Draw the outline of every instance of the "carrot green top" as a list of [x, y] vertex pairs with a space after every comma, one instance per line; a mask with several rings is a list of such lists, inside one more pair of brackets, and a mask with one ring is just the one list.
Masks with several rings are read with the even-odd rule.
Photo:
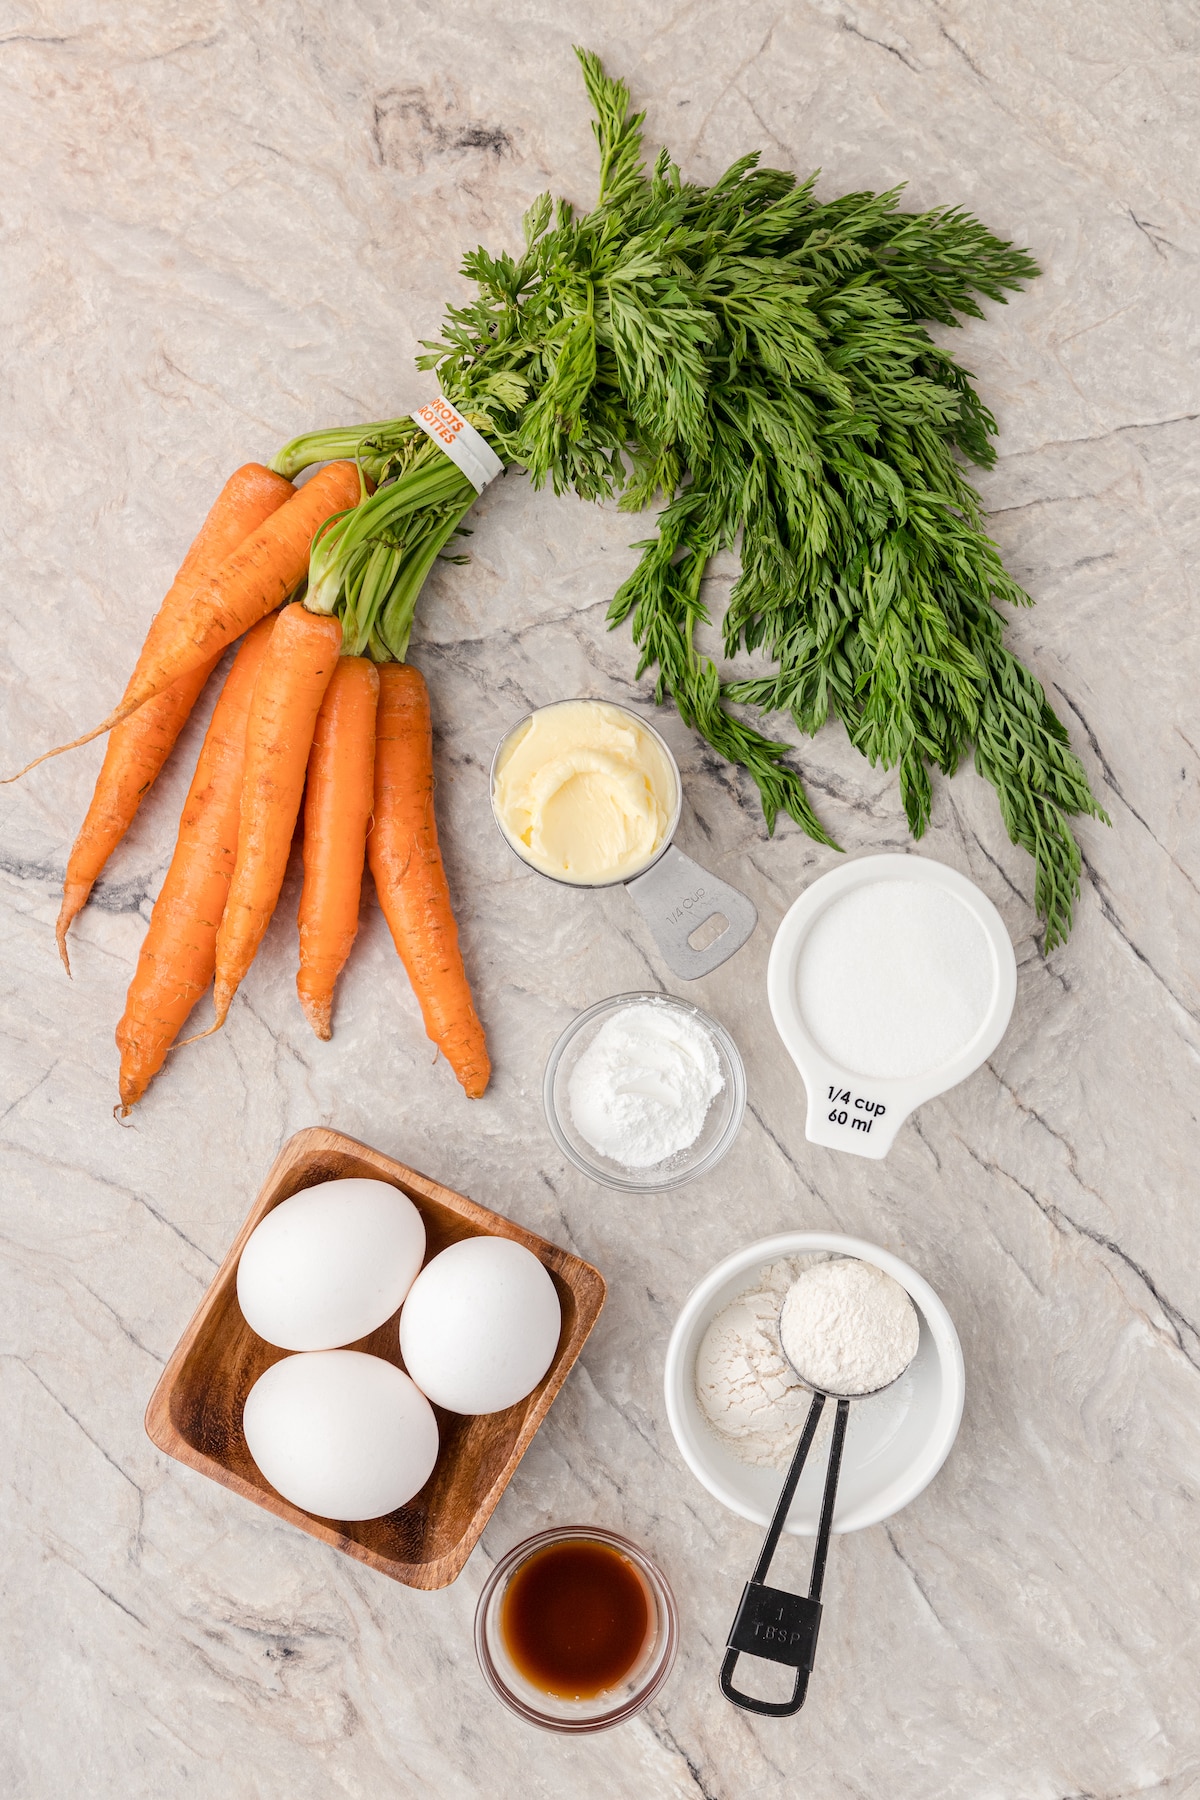
[[[1036, 895], [1048, 950], [1068, 932], [1081, 869], [1070, 815], [1104, 816], [1040, 684], [1006, 649], [1001, 605], [1029, 603], [985, 533], [982, 507], [959, 459], [991, 464], [996, 424], [966, 372], [924, 327], [955, 324], [1038, 274], [1033, 259], [956, 207], [904, 214], [898, 189], [818, 201], [814, 183], [742, 156], [709, 188], [690, 183], [664, 150], [647, 170], [627, 88], [581, 52], [601, 159], [598, 205], [583, 216], [545, 194], [528, 210], [520, 255], [473, 250], [462, 264], [475, 296], [448, 311], [442, 337], [419, 359], [505, 462], [526, 469], [534, 483], [639, 510], [660, 498], [663, 508], [609, 616], [630, 621], [642, 658], [688, 722], [757, 782], [769, 828], [780, 810], [828, 843], [784, 744], [757, 731], [741, 710], [784, 711], [813, 734], [835, 713], [869, 761], [896, 768], [912, 832], [921, 836], [930, 814], [932, 769], [951, 772], [969, 752], [997, 792], [1006, 829], [1036, 860]], [[463, 476], [404, 419], [296, 441], [274, 463], [286, 475], [322, 455], [356, 456], [380, 488], [355, 519], [321, 539], [309, 604], [343, 615], [348, 647], [403, 658], [418, 588], [475, 496]], [[742, 566], [722, 621], [726, 652], [763, 651], [766, 672], [728, 683], [693, 641], [711, 556], [738, 547]]]

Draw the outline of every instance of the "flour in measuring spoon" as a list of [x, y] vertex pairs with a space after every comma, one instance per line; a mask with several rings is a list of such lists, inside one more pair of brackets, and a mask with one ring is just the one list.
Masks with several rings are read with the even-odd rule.
[[711, 1103], [724, 1086], [717, 1050], [710, 1032], [691, 1015], [652, 1001], [629, 1007], [609, 1018], [580, 1057], [568, 1082], [568, 1102], [573, 1125], [593, 1150], [629, 1169], [647, 1169], [690, 1147], [701, 1133]]
[[[700, 1408], [720, 1443], [745, 1465], [782, 1470], [787, 1469], [811, 1404], [811, 1392], [804, 1386], [784, 1352], [780, 1332], [781, 1308], [808, 1271], [835, 1261], [828, 1253], [814, 1253], [763, 1265], [750, 1285], [711, 1320], [698, 1349], [693, 1381]], [[912, 1377], [908, 1376], [895, 1385], [856, 1401], [850, 1424], [850, 1445], [871, 1445], [870, 1456], [881, 1456], [905, 1425], [913, 1399]], [[833, 1408], [824, 1409], [811, 1451], [815, 1467], [820, 1465], [830, 1432]], [[854, 1371], [861, 1389], [879, 1387], [896, 1369], [871, 1367]], [[839, 1381], [847, 1379], [846, 1356], [837, 1349], [837, 1339], [844, 1339], [845, 1309], [840, 1309], [842, 1322], [834, 1321], [834, 1351]], [[855, 1333], [854, 1354], [874, 1358], [878, 1344]], [[907, 1360], [916, 1346], [904, 1341], [902, 1350]], [[893, 1340], [894, 1320], [884, 1335]], [[850, 1455], [851, 1466], [861, 1454], [861, 1449]], [[804, 1332], [806, 1352], [813, 1334]], [[829, 1345], [825, 1341], [822, 1354], [828, 1359]], [[817, 1276], [818, 1291], [826, 1278]]]
[[788, 1290], [780, 1313], [779, 1334], [784, 1355], [808, 1387], [820, 1392], [849, 1396], [870, 1394], [895, 1382], [910, 1364], [918, 1348], [920, 1326], [914, 1303], [900, 1283], [874, 1264], [849, 1257], [835, 1257], [803, 1270]]

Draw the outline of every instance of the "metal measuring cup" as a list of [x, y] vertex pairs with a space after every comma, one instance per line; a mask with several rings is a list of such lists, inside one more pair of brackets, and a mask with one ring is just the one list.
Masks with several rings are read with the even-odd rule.
[[[635, 875], [602, 882], [573, 882], [539, 869], [522, 854], [504, 829], [494, 800], [498, 762], [515, 735], [539, 713], [577, 701], [567, 699], [527, 713], [507, 731], [494, 752], [489, 773], [489, 796], [497, 829], [517, 857], [537, 874], [568, 887], [590, 889], [624, 886], [648, 925], [658, 949], [673, 974], [692, 980], [714, 971], [746, 943], [757, 924], [757, 910], [750, 898], [685, 855], [672, 842], [682, 811], [683, 783], [675, 756], [658, 730], [630, 708], [608, 700], [597, 702], [625, 714], [656, 741], [673, 773], [676, 801], [660, 847]], [[715, 937], [699, 949], [691, 942], [709, 922], [720, 917], [726, 921]], [[585, 704], [597, 703], [594, 697], [580, 697]]]
[[[888, 1382], [872, 1390], [841, 1394], [816, 1387], [792, 1360], [783, 1344], [781, 1305], [779, 1339], [784, 1356], [802, 1386], [814, 1396], [751, 1579], [745, 1586], [729, 1636], [720, 1674], [720, 1689], [733, 1704], [758, 1714], [777, 1717], [793, 1715], [805, 1704], [822, 1612], [820, 1600], [851, 1402], [886, 1392], [905, 1376], [913, 1358]], [[827, 1400], [837, 1401], [807, 1596], [767, 1586], [769, 1569]], [[734, 1671], [742, 1654], [792, 1667], [796, 1672], [793, 1694], [787, 1701], [769, 1701], [743, 1693], [733, 1685]]]

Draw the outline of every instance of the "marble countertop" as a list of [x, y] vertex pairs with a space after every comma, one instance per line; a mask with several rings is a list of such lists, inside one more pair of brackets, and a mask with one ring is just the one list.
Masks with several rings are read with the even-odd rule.
[[[631, 81], [650, 133], [705, 179], [750, 147], [801, 171], [820, 164], [824, 192], [907, 181], [914, 204], [961, 202], [1035, 251], [1044, 278], [956, 340], [1001, 424], [1000, 463], [980, 484], [1008, 564], [1039, 602], [1011, 631], [1070, 727], [1113, 826], [1082, 825], [1085, 883], [1072, 940], [1045, 963], [1035, 943], [1030, 863], [1007, 843], [991, 793], [969, 769], [939, 783], [923, 852], [967, 872], [996, 902], [1016, 943], [1020, 979], [1012, 1028], [984, 1069], [919, 1113], [881, 1164], [808, 1146], [801, 1090], [765, 1008], [765, 965], [774, 926], [800, 890], [838, 860], [786, 824], [769, 840], [752, 793], [665, 715], [688, 788], [680, 844], [753, 893], [762, 921], [748, 948], [689, 992], [733, 1031], [747, 1062], [750, 1107], [733, 1153], [711, 1177], [653, 1199], [599, 1190], [556, 1155], [540, 1113], [544, 1055], [574, 1012], [607, 993], [672, 982], [626, 897], [557, 890], [516, 865], [490, 826], [483, 776], [503, 726], [528, 707], [567, 694], [628, 697], [635, 653], [603, 620], [638, 533], [627, 517], [503, 481], [474, 509], [470, 567], [441, 569], [423, 598], [414, 654], [434, 695], [443, 842], [497, 1073], [485, 1100], [469, 1106], [431, 1053], [377, 909], [368, 902], [329, 1046], [311, 1037], [294, 1000], [296, 879], [221, 1037], [179, 1052], [124, 1131], [113, 1122], [115, 1025], [211, 700], [204, 702], [77, 929], [71, 983], [52, 941], [64, 859], [101, 756], [97, 745], [50, 764], [0, 798], [4, 1561], [0, 1789], [15, 1800], [404, 1796], [661, 1800], [1119, 1800], [1200, 1795], [1200, 1208], [1196, 1207], [1200, 884], [1195, 587], [1200, 430], [1196, 289], [1200, 14], [1185, 0], [1031, 0], [1015, 9], [969, 0], [700, 0], [685, 6], [348, 0], [343, 6], [9, 0], [0, 11], [5, 488], [2, 766], [89, 723], [118, 692], [148, 617], [225, 473], [307, 427], [390, 415], [426, 396], [411, 359], [455, 292], [462, 249], [513, 244], [523, 207], [545, 186], [589, 202], [595, 158], [570, 44], [584, 38]], [[604, 1317], [457, 1584], [432, 1596], [399, 1588], [156, 1453], [142, 1431], [144, 1403], [282, 1140], [326, 1122], [392, 1153], [595, 1261], [610, 1282]], [[898, 1518], [834, 1543], [812, 1698], [795, 1721], [752, 1721], [716, 1693], [720, 1645], [759, 1536], [696, 1486], [671, 1441], [660, 1386], [666, 1336], [686, 1293], [711, 1263], [756, 1237], [795, 1227], [847, 1230], [894, 1249], [931, 1279], [959, 1324], [969, 1383], [960, 1440], [936, 1482]], [[473, 1660], [472, 1610], [491, 1563], [520, 1537], [553, 1521], [623, 1530], [658, 1558], [679, 1595], [684, 1648], [660, 1701], [620, 1730], [578, 1742], [532, 1733], [492, 1703]], [[850, 852], [908, 848], [897, 786], [828, 730], [799, 756], [819, 811]]]

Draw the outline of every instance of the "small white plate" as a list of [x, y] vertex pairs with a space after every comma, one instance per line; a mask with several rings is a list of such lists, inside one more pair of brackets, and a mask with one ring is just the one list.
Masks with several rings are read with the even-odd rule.
[[[997, 1046], [1009, 1024], [1016, 993], [1016, 961], [1008, 931], [994, 905], [975, 884], [955, 870], [932, 859], [905, 854], [863, 857], [843, 865], [815, 881], [786, 913], [779, 926], [770, 952], [767, 981], [769, 1002], [776, 1027], [805, 1084], [807, 1095], [806, 1137], [812, 1142], [874, 1159], [885, 1157], [901, 1124], [916, 1106], [953, 1086], [977, 1069]], [[798, 999], [798, 971], [806, 938], [829, 907], [855, 889], [889, 881], [932, 884], [955, 897], [975, 919], [986, 941], [991, 963], [991, 995], [978, 1029], [957, 1055], [919, 1075], [901, 1079], [866, 1075], [838, 1065], [816, 1041], [807, 1027]]]
[[[719, 1263], [694, 1289], [678, 1317], [668, 1345], [664, 1381], [669, 1422], [679, 1450], [694, 1474], [715, 1498], [739, 1515], [765, 1528], [775, 1508], [786, 1470], [747, 1466], [719, 1438], [705, 1417], [696, 1395], [694, 1377], [697, 1352], [711, 1320], [752, 1284], [758, 1271], [774, 1261], [818, 1252], [857, 1257], [881, 1268], [906, 1288], [920, 1316], [920, 1339], [915, 1359], [901, 1381], [882, 1395], [852, 1404], [832, 1530], [838, 1534], [876, 1524], [896, 1514], [925, 1488], [943, 1464], [956, 1438], [966, 1393], [963, 1358], [957, 1332], [942, 1302], [923, 1278], [890, 1252], [858, 1239], [831, 1233], [793, 1232], [760, 1241]], [[785, 1529], [796, 1536], [816, 1535], [824, 1473], [826, 1436], [823, 1429], [800, 1481]]]

